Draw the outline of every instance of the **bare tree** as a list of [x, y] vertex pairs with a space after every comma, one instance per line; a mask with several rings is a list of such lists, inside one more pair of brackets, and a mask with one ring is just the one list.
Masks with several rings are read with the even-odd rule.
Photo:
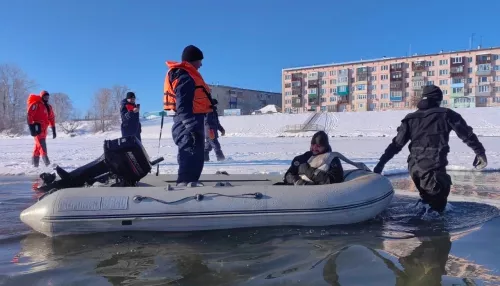
[[29, 94], [29, 91], [36, 87], [36, 83], [32, 80], [17, 66], [8, 64], [2, 64], [0, 67], [0, 131], [4, 131], [6, 130], [11, 133], [22, 133], [26, 125], [26, 100]]
[[116, 112], [113, 108], [114, 107], [113, 98], [113, 91], [108, 88], [102, 88], [95, 93], [93, 101], [94, 101], [92, 108], [90, 112], [92, 118], [94, 122], [94, 131], [97, 132], [99, 131], [104, 132], [110, 130], [113, 123], [113, 117]]
[[51, 95], [50, 102], [53, 108], [56, 117], [56, 121], [61, 123], [66, 121], [70, 119], [71, 115], [73, 112], [73, 104], [70, 98], [67, 94], [63, 93], [55, 92], [57, 93], [51, 93]]
[[422, 91], [414, 91], [412, 97], [411, 95], [410, 104], [412, 108], [415, 108], [418, 104], [419, 102], [422, 98]]

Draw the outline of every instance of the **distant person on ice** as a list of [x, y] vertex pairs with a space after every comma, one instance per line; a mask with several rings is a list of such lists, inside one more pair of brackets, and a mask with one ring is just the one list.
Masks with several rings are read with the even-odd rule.
[[217, 108], [216, 106], [218, 103], [217, 99], [212, 99], [213, 105], [213, 112], [207, 114], [205, 118], [205, 146], [204, 161], [210, 161], [209, 154], [212, 149], [213, 149], [216, 155], [217, 161], [222, 161], [226, 159], [221, 149], [221, 146], [218, 140], [218, 131], [222, 132], [221, 133], [221, 137], [225, 135], [225, 130], [220, 123], [218, 116]]
[[353, 162], [346, 158], [341, 154], [337, 152], [332, 152], [332, 149], [329, 143], [328, 135], [323, 131], [319, 131], [314, 134], [311, 140], [310, 150], [301, 155], [298, 156], [293, 159], [291, 165], [285, 174], [284, 179], [284, 183], [290, 185], [318, 185], [340, 183], [344, 181], [344, 174], [342, 165], [340, 159], [360, 169], [369, 170], [363, 163], [359, 163]]
[[47, 134], [47, 130], [49, 126], [52, 128], [53, 139], [56, 138], [55, 115], [52, 107], [49, 103], [50, 94], [45, 90], [40, 92], [40, 95], [30, 94], [27, 101], [27, 123], [29, 127], [30, 133], [34, 138], [35, 142], [32, 158], [32, 164], [35, 168], [39, 166], [40, 156], [42, 156], [43, 161], [46, 166], [50, 166], [50, 161], [48, 157], [46, 141]]
[[478, 169], [482, 169], [487, 166], [487, 160], [483, 146], [461, 115], [450, 109], [439, 107], [443, 97], [443, 93], [439, 87], [433, 85], [424, 87], [421, 101], [417, 105], [418, 110], [405, 116], [397, 130], [398, 132], [374, 169], [374, 173], [381, 173], [385, 165], [392, 157], [400, 152], [407, 142], [411, 141], [409, 148], [408, 166], [411, 178], [419, 191], [422, 203], [429, 205], [432, 210], [442, 213], [445, 209], [452, 182], [450, 176], [446, 173], [447, 157], [449, 150], [449, 134], [453, 130], [462, 141], [473, 150], [476, 156], [472, 165]]
[[164, 110], [170, 110], [175, 111], [175, 116], [173, 117], [172, 136], [175, 143], [178, 147], [178, 154], [177, 159], [179, 165], [177, 183], [178, 186], [184, 186], [191, 182], [197, 185], [204, 166], [204, 119], [206, 114], [213, 111], [213, 105], [209, 87], [205, 82], [198, 70], [202, 66], [203, 54], [201, 50], [193, 45], [189, 45], [183, 50], [182, 57], [182, 62], [167, 61], [167, 65], [169, 69], [164, 82]]
[[141, 141], [141, 134], [142, 130], [139, 115], [140, 109], [140, 105], [134, 103], [136, 98], [135, 93], [131, 92], [127, 92], [126, 98], [121, 101], [120, 113], [121, 115], [121, 129], [122, 137], [129, 136], [134, 136]]

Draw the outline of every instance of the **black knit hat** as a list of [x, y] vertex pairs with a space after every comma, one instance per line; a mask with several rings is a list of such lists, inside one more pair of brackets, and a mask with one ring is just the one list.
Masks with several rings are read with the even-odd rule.
[[329, 143], [328, 135], [323, 131], [318, 131], [318, 132], [314, 134], [311, 140], [311, 145], [316, 144], [317, 144], [323, 147], [326, 147], [326, 152], [327, 152], [331, 151], [331, 147]]
[[135, 93], [133, 92], [127, 92], [126, 97], [126, 99], [136, 98]]
[[428, 85], [430, 86], [425, 86], [423, 89], [422, 96], [422, 100], [427, 100], [435, 102], [442, 101], [443, 99], [443, 94], [441, 89], [437, 86], [433, 85]]
[[212, 98], [212, 105], [217, 105], [218, 104], [218, 100], [214, 98], [213, 100]]
[[192, 62], [204, 59], [202, 51], [200, 49], [193, 45], [188, 45], [190, 46], [185, 47], [182, 54], [182, 61]]

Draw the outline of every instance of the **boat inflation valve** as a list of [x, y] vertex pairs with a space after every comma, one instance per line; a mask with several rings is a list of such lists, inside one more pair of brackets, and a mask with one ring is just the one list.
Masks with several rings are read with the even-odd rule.
[[196, 194], [195, 196], [195, 200], [198, 201], [200, 201], [204, 199], [204, 195], [202, 194]]
[[262, 199], [263, 195], [262, 193], [258, 192], [256, 192], [255, 195], [255, 199]]

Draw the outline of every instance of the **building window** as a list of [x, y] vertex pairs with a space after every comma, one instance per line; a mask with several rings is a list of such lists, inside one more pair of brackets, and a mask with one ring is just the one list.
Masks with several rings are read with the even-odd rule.
[[381, 88], [382, 90], [387, 89], [388, 89], [388, 84], [381, 84]]
[[468, 78], [467, 81], [469, 84], [472, 83], [473, 78], [472, 80], [472, 78]]
[[463, 58], [461, 57], [453, 57], [451, 60], [452, 64], [458, 64], [463, 62]]
[[495, 65], [493, 69], [496, 71], [500, 71], [500, 65]]
[[434, 61], [425, 61], [425, 64], [423, 64], [427, 67], [435, 66], [434, 65]]
[[427, 81], [426, 85], [428, 86], [433, 85], [434, 85], [434, 81]]
[[473, 72], [473, 68], [468, 68], [468, 72], [469, 74]]
[[376, 85], [370, 85], [369, 88], [371, 90], [376, 90]]
[[427, 76], [434, 76], [435, 74], [435, 72], [433, 71], [427, 71]]
[[321, 83], [323, 85], [325, 85], [327, 83], [326, 80], [322, 80]]
[[332, 94], [336, 94], [337, 92], [337, 88], [330, 88], [330, 93]]
[[320, 109], [322, 111], [326, 111], [327, 106], [326, 108], [326, 106], [321, 106]]
[[472, 92], [472, 88], [468, 88], [467, 91], [468, 94], [471, 94]]
[[443, 95], [447, 95], [448, 93], [448, 89], [444, 89], [442, 90], [443, 94]]
[[479, 98], [480, 103], [484, 104], [487, 103], [487, 98], [481, 97], [483, 98]]
[[291, 75], [285, 75], [285, 80], [290, 80], [291, 79]]
[[448, 84], [448, 80], [446, 79], [442, 80], [440, 80], [439, 83], [441, 85], [447, 85]]
[[372, 75], [371, 77], [370, 75], [370, 80], [372, 81], [376, 81], [377, 80], [377, 76], [376, 75]]
[[321, 100], [322, 103], [326, 102], [326, 98], [322, 97]]
[[500, 82], [500, 76], [496, 76], [492, 79], [496, 82]]
[[448, 70], [446, 69], [442, 70], [439, 70], [439, 75], [448, 75]]
[[496, 86], [495, 88], [494, 86], [494, 92], [500, 92], [500, 86]]
[[344, 77], [339, 77], [337, 80], [337, 82], [338, 84], [343, 83], [347, 83], [348, 81], [348, 77], [346, 76], [342, 76]]
[[500, 56], [500, 55], [494, 55], [493, 58], [493, 60], [498, 60]]
[[479, 77], [479, 82], [482, 83], [487, 83], [488, 81], [488, 77], [484, 76], [485, 77]]
[[445, 60], [441, 60], [439, 61], [439, 65], [447, 65], [448, 64], [448, 60], [447, 59]]
[[330, 102], [334, 102], [338, 99], [337, 98], [333, 96], [331, 97], [330, 98]]
[[381, 75], [381, 80], [387, 80], [389, 78], [388, 75]]
[[383, 71], [388, 70], [388, 65], [383, 65], [385, 66], [381, 66], [381, 70]]
[[331, 79], [330, 82], [330, 84], [336, 84], [336, 79]]
[[452, 93], [463, 93], [463, 88], [459, 87], [461, 88], [452, 88]]
[[456, 84], [463, 83], [464, 81], [464, 79], [462, 78], [452, 78], [452, 84]]
[[330, 71], [330, 76], [335, 76], [336, 75], [336, 71], [334, 70], [335, 71]]
[[469, 63], [472, 63], [473, 58], [472, 57], [468, 57], [468, 59], [467, 59]]
[[382, 94], [381, 97], [383, 99], [388, 99], [389, 98], [389, 94]]
[[500, 97], [496, 97], [492, 98], [492, 101], [496, 103], [500, 103]]
[[308, 90], [308, 94], [317, 94], [317, 88], [312, 88]]
[[325, 94], [325, 90], [323, 87], [320, 91], [320, 95], [324, 95]]
[[376, 67], [370, 67], [370, 71], [372, 72], [376, 72]]
[[318, 75], [322, 77], [326, 75], [326, 73], [324, 72], [319, 72]]
[[414, 75], [412, 76], [417, 77], [422, 76], [422, 72], [414, 72]]

